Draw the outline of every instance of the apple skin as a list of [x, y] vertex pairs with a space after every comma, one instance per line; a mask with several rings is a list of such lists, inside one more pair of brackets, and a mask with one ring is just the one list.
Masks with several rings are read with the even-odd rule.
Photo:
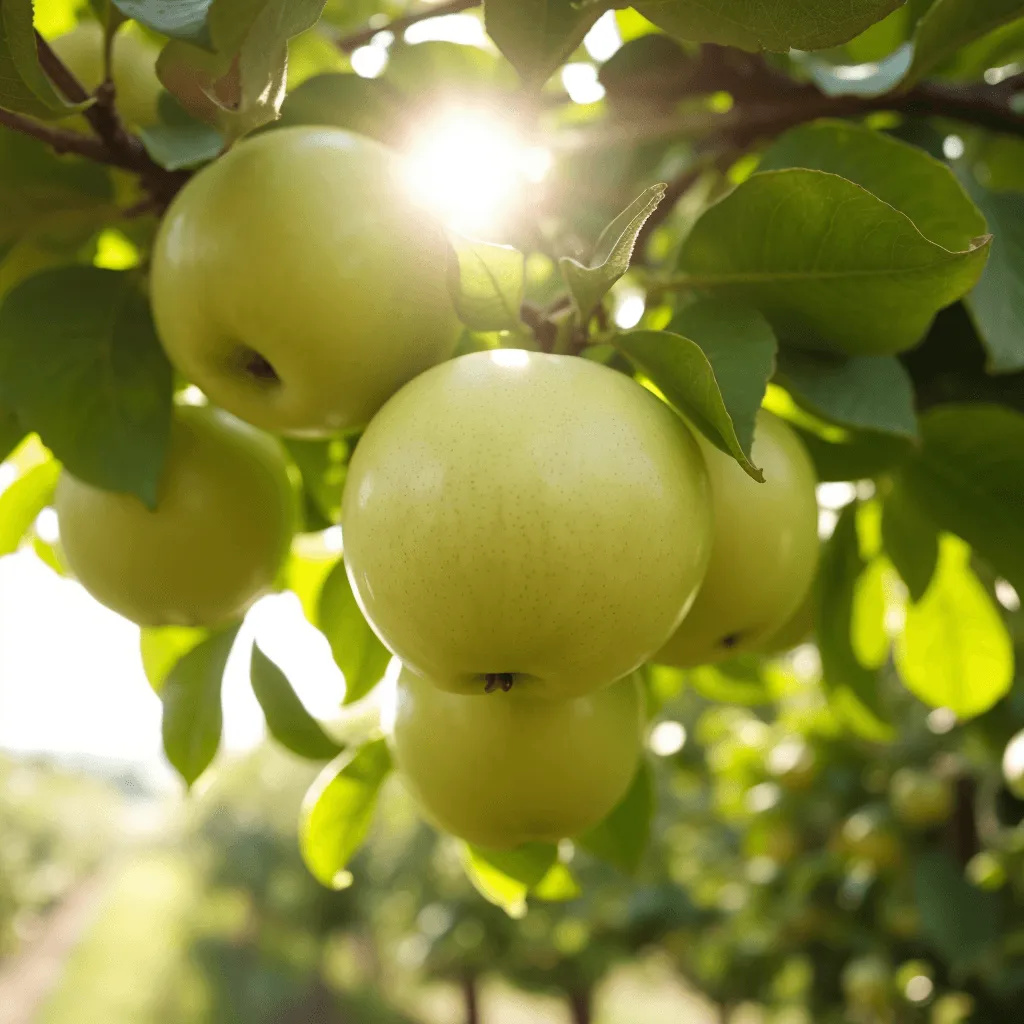
[[439, 828], [479, 846], [503, 850], [534, 841], [555, 841], [580, 834], [599, 823], [625, 795], [637, 771], [642, 750], [643, 700], [639, 679], [632, 675], [593, 694], [564, 701], [539, 700], [523, 690], [466, 696], [447, 692], [405, 667], [398, 681], [393, 721], [385, 723], [398, 772], [426, 818]]
[[[113, 74], [116, 107], [123, 120], [129, 125], [148, 126], [158, 122], [158, 98], [162, 88], [156, 72], [156, 63], [159, 51], [156, 46], [126, 26], [115, 35], [113, 53]], [[101, 84], [103, 74], [103, 30], [97, 22], [85, 21], [68, 33], [51, 41], [51, 47], [90, 93]]]
[[63, 471], [54, 497], [62, 545], [71, 570], [93, 598], [141, 626], [217, 626], [240, 618], [254, 600], [273, 589], [299, 518], [296, 488], [287, 454], [278, 441], [214, 408], [178, 407], [155, 511], [149, 511], [137, 497], [98, 489]]
[[901, 822], [913, 828], [923, 829], [937, 826], [947, 821], [953, 811], [954, 799], [950, 785], [946, 780], [928, 772], [911, 768], [900, 768], [892, 777], [889, 788], [889, 800], [894, 813]]
[[799, 438], [782, 420], [763, 410], [758, 414], [752, 451], [753, 462], [764, 470], [765, 483], [754, 482], [735, 461], [698, 435], [698, 442], [706, 460], [711, 483], [714, 541], [706, 576], [694, 603], [678, 630], [651, 660], [676, 667], [688, 667], [716, 662], [745, 651], [758, 650], [794, 616], [813, 583], [819, 554], [815, 471]]
[[173, 363], [217, 404], [250, 423], [274, 432], [298, 436], [317, 436], [364, 424], [402, 384], [453, 353], [460, 329], [446, 285], [447, 241], [440, 226], [404, 199], [397, 158], [380, 143], [339, 129], [295, 127], [273, 130], [243, 142], [192, 178], [176, 197], [162, 223], [153, 252], [152, 299], [158, 333]]
[[687, 426], [664, 404], [630, 378], [588, 360], [510, 349], [469, 354], [430, 370], [402, 389], [371, 422], [351, 459], [341, 511], [346, 565], [357, 600], [382, 641], [405, 663], [445, 691], [479, 694], [490, 676], [509, 676], [516, 687], [556, 699], [581, 695], [626, 676], [642, 664], [676, 628], [701, 583], [710, 547], [710, 504], [703, 460]]

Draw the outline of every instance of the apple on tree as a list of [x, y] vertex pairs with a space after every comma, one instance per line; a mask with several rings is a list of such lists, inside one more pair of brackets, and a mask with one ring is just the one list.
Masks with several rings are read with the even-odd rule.
[[727, 456], [698, 434], [710, 477], [713, 512], [713, 544], [707, 572], [694, 604], [677, 631], [652, 660], [682, 668], [714, 662], [764, 645], [797, 612], [813, 582], [819, 551], [814, 467], [806, 451], [792, 428], [764, 409], [758, 414], [752, 452], [753, 461], [763, 469], [765, 483], [754, 482], [732, 457]]
[[489, 696], [452, 694], [406, 668], [398, 679], [395, 705], [386, 726], [398, 772], [428, 820], [442, 829], [475, 844], [496, 849], [512, 848], [528, 842], [557, 840], [578, 835], [600, 822], [626, 793], [636, 773], [642, 749], [643, 709], [641, 685], [632, 675], [594, 693], [564, 701], [545, 700], [519, 688]]
[[704, 462], [686, 425], [664, 404], [628, 377], [586, 359], [513, 350], [469, 354], [429, 370], [400, 391], [371, 422], [351, 459], [342, 508], [346, 565], [357, 600], [380, 638], [404, 663], [445, 690], [467, 694], [508, 686], [555, 699], [577, 696], [620, 679], [640, 666], [671, 634], [686, 611], [703, 576], [710, 544], [710, 510]]
[[54, 497], [63, 549], [72, 572], [95, 599], [141, 626], [216, 626], [239, 618], [254, 600], [273, 588], [297, 525], [297, 494], [288, 457], [278, 441], [217, 409], [180, 406], [175, 412], [170, 444], [155, 511], [149, 510], [136, 496], [99, 489], [63, 471]]
[[452, 354], [460, 329], [446, 285], [447, 241], [440, 226], [403, 196], [397, 157], [372, 139], [333, 128], [294, 127], [272, 131], [245, 141], [191, 179], [175, 199], [162, 222], [154, 251], [150, 286], [157, 329], [172, 362], [217, 404], [260, 428], [292, 435], [320, 435], [364, 424], [403, 383]]

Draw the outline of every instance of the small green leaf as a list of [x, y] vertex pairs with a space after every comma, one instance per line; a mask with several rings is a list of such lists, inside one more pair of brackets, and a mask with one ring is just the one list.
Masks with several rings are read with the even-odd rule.
[[512, 917], [517, 918], [525, 915], [527, 894], [541, 884], [557, 861], [558, 851], [554, 844], [530, 843], [509, 851], [497, 851], [464, 844], [463, 861], [467, 875], [474, 886], [487, 900], [504, 909]]
[[821, 563], [818, 575], [819, 605], [816, 619], [818, 644], [822, 662], [823, 680], [832, 704], [850, 725], [867, 739], [878, 742], [890, 741], [895, 735], [887, 720], [880, 700], [878, 672], [863, 666], [857, 659], [852, 642], [853, 609], [856, 583], [864, 568], [859, 548], [856, 519], [856, 504], [851, 504], [841, 512], [832, 536], [822, 549]]
[[520, 317], [524, 287], [524, 255], [512, 246], [492, 244], [463, 237], [453, 232], [448, 234], [451, 245], [448, 269], [448, 285], [458, 316], [467, 327], [475, 331], [521, 331], [523, 327]]
[[582, 889], [567, 865], [557, 861], [551, 868], [544, 877], [530, 893], [538, 899], [547, 902], [568, 902], [578, 898], [582, 895]]
[[644, 760], [627, 794], [604, 820], [578, 840], [579, 846], [627, 874], [634, 874], [638, 869], [648, 845], [655, 806], [654, 780], [650, 765]]
[[150, 156], [161, 166], [169, 170], [176, 170], [197, 167], [214, 159], [222, 152], [225, 146], [225, 139], [217, 129], [193, 117], [168, 93], [162, 93], [159, 102], [161, 123], [140, 129], [139, 134]]
[[596, 245], [594, 256], [589, 265], [585, 266], [572, 258], [564, 257], [558, 262], [580, 316], [581, 323], [586, 324], [610, 289], [628, 270], [638, 234], [648, 219], [662, 201], [667, 185], [657, 184], [646, 190], [604, 230]]
[[173, 380], [169, 362], [156, 336], [148, 303], [137, 287], [134, 274], [89, 267], [67, 267], [44, 272], [21, 283], [7, 296], [0, 310], [0, 401], [13, 410], [28, 429], [34, 430], [74, 476], [101, 488], [136, 494], [149, 508], [154, 508], [170, 432]]
[[665, 331], [638, 330], [617, 334], [611, 339], [613, 344], [656, 386], [675, 409], [690, 420], [716, 447], [735, 458], [749, 475], [760, 482], [764, 475], [754, 466], [741, 446], [710, 362], [698, 344], [680, 335]]
[[885, 551], [907, 586], [912, 600], [919, 601], [924, 595], [933, 577], [938, 560], [939, 547], [937, 530], [897, 478], [883, 502], [882, 535]]
[[250, 663], [250, 679], [254, 692], [263, 711], [270, 734], [286, 748], [299, 756], [311, 760], [330, 760], [342, 753], [342, 747], [327, 735], [320, 724], [308, 713], [285, 675], [275, 663], [264, 654], [254, 641], [252, 648]]
[[320, 593], [317, 610], [317, 624], [329, 641], [335, 661], [345, 677], [345, 704], [349, 704], [368, 694], [385, 674], [391, 655], [373, 632], [357, 603], [348, 579], [344, 562], [340, 560], [326, 578]]
[[15, 552], [26, 534], [41, 511], [52, 502], [54, 493], [61, 471], [60, 463], [53, 459], [47, 460], [29, 469], [0, 494], [0, 556]]
[[778, 382], [804, 407], [824, 420], [844, 426], [912, 438], [917, 437], [917, 423], [914, 406], [914, 393], [911, 378], [899, 360], [892, 356], [871, 356], [853, 357], [783, 348], [779, 353]]
[[936, 0], [918, 21], [914, 37], [914, 58], [903, 84], [909, 85], [934, 71], [961, 48], [1000, 26], [1024, 16], [1024, 4], [1019, 0]]
[[209, 44], [210, 37], [206, 18], [214, 0], [112, 0], [122, 13], [160, 34], [202, 45]]
[[593, 0], [582, 4], [567, 0], [484, 0], [484, 14], [487, 33], [516, 70], [525, 85], [539, 88], [577, 47], [590, 27], [613, 4], [608, 0]]
[[236, 625], [211, 635], [185, 654], [170, 671], [160, 691], [160, 697], [163, 704], [163, 743], [167, 758], [182, 777], [189, 788], [211, 764], [220, 745], [223, 721], [222, 702], [222, 679], [229, 655], [240, 627]]
[[896, 645], [896, 666], [907, 688], [929, 706], [950, 708], [961, 719], [971, 718], [988, 710], [1008, 692], [1013, 683], [1014, 659], [1012, 643], [997, 607], [969, 566], [969, 546], [949, 534], [941, 536], [937, 570], [922, 599], [907, 609], [905, 625]]
[[857, 355], [886, 355], [907, 349], [920, 341], [938, 310], [970, 291], [983, 271], [990, 238], [978, 238], [962, 251], [952, 252], [923, 236], [908, 216], [856, 184], [834, 174], [805, 168], [755, 173], [703, 213], [683, 242], [678, 268], [685, 273], [674, 284], [753, 305], [768, 318], [781, 342], [805, 348]]
[[200, 627], [188, 627], [170, 626], [168, 627], [147, 627], [140, 630], [140, 651], [143, 667], [148, 680], [154, 691], [160, 693], [168, 676], [177, 663], [189, 652], [210, 636], [210, 631]]
[[938, 527], [961, 536], [1022, 594], [1024, 590], [1024, 455], [1024, 415], [1002, 406], [973, 403], [935, 407], [920, 418], [922, 446], [903, 466], [901, 479], [917, 504]]
[[375, 740], [354, 753], [345, 753], [325, 768], [306, 796], [300, 822], [300, 844], [303, 857], [311, 873], [325, 886], [336, 889], [345, 888], [351, 880], [346, 867], [365, 839], [371, 826], [380, 788], [391, 769], [391, 758], [385, 740]]
[[764, 399], [767, 384], [773, 375], [778, 347], [772, 328], [761, 314], [748, 306], [711, 299], [697, 301], [679, 311], [668, 326], [668, 330], [690, 339], [699, 345], [711, 365], [742, 451], [749, 455], [753, 441], [757, 414]]

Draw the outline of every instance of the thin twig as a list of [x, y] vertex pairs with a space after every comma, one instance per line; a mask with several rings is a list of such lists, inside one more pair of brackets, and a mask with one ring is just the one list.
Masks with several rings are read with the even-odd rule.
[[446, 0], [446, 2], [433, 4], [409, 14], [396, 18], [385, 24], [375, 27], [370, 26], [335, 40], [336, 46], [344, 52], [349, 53], [368, 43], [381, 31], [389, 31], [397, 35], [409, 27], [421, 21], [459, 12], [480, 6], [482, 0]]
[[0, 125], [37, 139], [46, 144], [59, 154], [75, 154], [96, 162], [129, 170], [134, 170], [133, 166], [126, 165], [110, 152], [102, 140], [79, 132], [53, 126], [16, 113], [0, 109]]

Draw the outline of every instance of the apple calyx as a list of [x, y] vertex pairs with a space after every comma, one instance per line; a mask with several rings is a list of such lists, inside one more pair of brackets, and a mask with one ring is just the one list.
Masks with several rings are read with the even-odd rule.
[[241, 350], [239, 361], [242, 369], [247, 376], [256, 380], [262, 384], [269, 385], [280, 384], [281, 380], [275, 368], [262, 354], [251, 348], [245, 347]]
[[516, 673], [489, 673], [485, 675], [485, 684], [484, 691], [489, 694], [494, 692], [500, 688], [504, 692], [509, 692], [512, 688], [515, 682]]

